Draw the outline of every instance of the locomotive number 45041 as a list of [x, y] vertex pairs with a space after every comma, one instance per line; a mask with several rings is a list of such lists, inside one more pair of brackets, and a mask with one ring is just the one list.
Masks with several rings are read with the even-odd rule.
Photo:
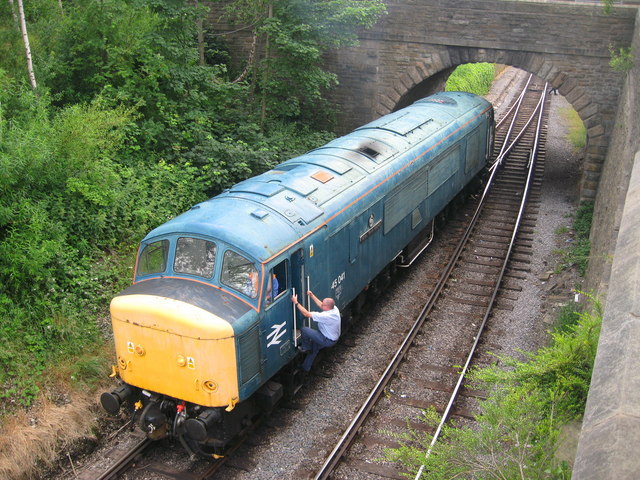
[[331, 289], [334, 289], [344, 281], [345, 277], [345, 272], [343, 272], [335, 278], [332, 282], [331, 287]]

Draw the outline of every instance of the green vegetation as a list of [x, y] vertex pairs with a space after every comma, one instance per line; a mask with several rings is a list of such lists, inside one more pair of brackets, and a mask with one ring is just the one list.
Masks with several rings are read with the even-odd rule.
[[326, 142], [333, 136], [320, 128], [332, 114], [324, 96], [336, 79], [321, 68], [320, 58], [327, 49], [356, 43], [355, 29], [371, 26], [385, 10], [382, 1], [349, 0], [329, 1], [285, 0], [270, 4], [240, 0], [234, 4], [235, 19], [252, 19], [256, 36], [269, 37], [269, 51], [256, 54], [265, 61], [249, 66], [245, 75], [233, 70], [223, 37], [200, 29], [207, 9], [182, 0], [79, 0], [73, 2], [25, 1], [25, 12], [37, 89], [28, 81], [23, 38], [16, 21], [16, 2], [0, 2], [0, 174], [0, 353], [1, 415], [17, 406], [29, 406], [40, 392], [85, 386], [104, 373], [111, 357], [107, 311], [110, 298], [130, 282], [137, 243], [146, 232], [184, 210], [248, 176], [258, 174], [284, 160]]
[[447, 81], [446, 86], [446, 91], [461, 91], [473, 93], [480, 95], [485, 95], [489, 92], [495, 76], [495, 68], [493, 64], [485, 63], [478, 63], [474, 64], [466, 64], [458, 66], [451, 75]]
[[568, 126], [569, 131], [568, 135], [568, 139], [577, 151], [584, 148], [586, 144], [586, 129], [581, 119], [576, 111], [571, 107], [563, 107], [560, 112], [565, 122]]
[[[551, 344], [535, 353], [527, 353], [525, 361], [500, 356], [502, 367], [494, 366], [474, 371], [471, 380], [475, 387], [490, 392], [487, 399], [481, 402], [476, 428], [459, 428], [447, 425], [427, 460], [425, 456], [431, 441], [431, 436], [413, 431], [399, 437], [402, 447], [386, 450], [387, 459], [401, 464], [415, 474], [422, 464], [426, 465], [421, 479], [441, 480], [455, 478], [492, 479], [570, 479], [570, 472], [566, 459], [560, 458], [558, 452], [560, 433], [564, 426], [583, 415], [596, 351], [602, 316], [601, 304], [592, 298], [592, 311], [586, 313], [564, 312], [562, 328], [553, 333]], [[424, 412], [423, 421], [436, 427], [440, 418], [432, 411]]]
[[557, 252], [561, 257], [561, 262], [558, 269], [563, 269], [575, 266], [579, 274], [583, 277], [586, 272], [590, 253], [590, 242], [589, 237], [591, 228], [593, 213], [593, 202], [583, 202], [575, 213], [573, 224], [573, 237], [570, 246], [566, 249], [561, 250]]
[[612, 14], [613, 6], [616, 0], [601, 0], [603, 5], [603, 13], [606, 15]]
[[[613, 45], [609, 45], [610, 59], [609, 64], [616, 72], [625, 73], [633, 68], [634, 58], [634, 53], [632, 47], [621, 47], [616, 49]], [[613, 12], [613, 7], [617, 0], [602, 0], [603, 8], [603, 13], [610, 16]]]
[[634, 53], [632, 47], [623, 47], [616, 49], [610, 44], [609, 49], [611, 57], [609, 64], [614, 70], [622, 73], [626, 73], [633, 68], [634, 57]]

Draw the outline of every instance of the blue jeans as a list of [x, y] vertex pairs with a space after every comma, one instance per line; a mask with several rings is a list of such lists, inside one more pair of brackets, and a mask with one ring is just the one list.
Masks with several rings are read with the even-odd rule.
[[330, 340], [318, 331], [308, 327], [301, 327], [301, 341], [300, 345], [302, 349], [308, 352], [302, 366], [305, 371], [310, 371], [313, 362], [319, 351], [323, 348], [334, 346], [337, 342], [337, 340]]

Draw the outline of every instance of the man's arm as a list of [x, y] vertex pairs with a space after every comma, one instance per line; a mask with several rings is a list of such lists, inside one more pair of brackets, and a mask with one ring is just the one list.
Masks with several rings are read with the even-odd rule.
[[312, 291], [308, 290], [307, 293], [310, 298], [315, 302], [318, 307], [318, 308], [322, 308], [322, 301], [315, 296]]
[[310, 318], [312, 317], [312, 313], [305, 308], [304, 306], [299, 303], [297, 299], [297, 295], [292, 295], [291, 299], [294, 304], [303, 316]]

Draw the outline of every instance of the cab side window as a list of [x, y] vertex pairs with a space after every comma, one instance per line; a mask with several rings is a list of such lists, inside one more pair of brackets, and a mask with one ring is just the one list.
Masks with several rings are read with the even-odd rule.
[[161, 240], [145, 245], [140, 253], [137, 270], [137, 275], [142, 276], [157, 273], [161, 273], [165, 271], [167, 266], [167, 261], [169, 249], [169, 240]]
[[272, 302], [279, 296], [289, 289], [287, 271], [288, 273], [287, 260], [284, 260], [269, 271], [269, 278], [267, 283], [266, 302], [268, 304]]
[[221, 283], [238, 291], [251, 298], [257, 297], [259, 283], [258, 272], [252, 262], [243, 256], [231, 250], [227, 250], [224, 254], [221, 278]]

